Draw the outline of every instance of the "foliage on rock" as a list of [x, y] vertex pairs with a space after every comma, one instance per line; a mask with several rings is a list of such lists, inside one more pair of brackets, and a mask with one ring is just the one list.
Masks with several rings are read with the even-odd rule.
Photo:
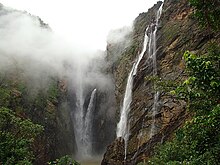
[[33, 143], [36, 137], [43, 131], [43, 127], [37, 124], [32, 123], [31, 121], [27, 119], [23, 119], [17, 116], [16, 115], [13, 111], [7, 108], [0, 108], [0, 164], [10, 165], [13, 164], [31, 164], [31, 163], [34, 158], [33, 152], [31, 150], [31, 146]]
[[194, 114], [194, 116], [191, 120], [186, 123], [184, 127], [178, 130], [174, 139], [172, 142], [168, 142], [158, 148], [156, 155], [148, 162], [151, 164], [194, 164], [192, 165], [201, 164], [218, 164], [220, 159], [220, 131], [219, 127], [220, 123], [220, 102], [219, 104], [220, 96], [220, 79], [220, 48], [212, 45], [208, 53], [202, 56], [197, 56], [192, 53], [188, 52], [184, 53], [184, 59], [186, 63], [186, 69], [189, 75], [188, 79], [183, 82], [175, 91], [172, 91], [172, 93], [187, 101], [188, 105], [188, 110]]
[[57, 159], [54, 161], [48, 163], [48, 165], [81, 165], [70, 157], [70, 156], [67, 155], [62, 157], [58, 159]]
[[[0, 104], [1, 112], [0, 121], [1, 127], [8, 128], [6, 129], [7, 133], [1, 131], [2, 145], [10, 148], [1, 148], [1, 151], [5, 153], [8, 158], [3, 158], [5, 159], [10, 159], [10, 161], [17, 161], [18, 157], [22, 160], [22, 156], [16, 156], [18, 149], [21, 155], [22, 154], [26, 155], [27, 161], [30, 162], [35, 161], [33, 162], [37, 164], [41, 164], [46, 162], [55, 157], [56, 137], [57, 131], [56, 115], [58, 107], [58, 101], [60, 92], [56, 80], [52, 79], [48, 85], [48, 89], [42, 89], [31, 91], [26, 82], [24, 77], [19, 73], [15, 75], [16, 71], [12, 72], [0, 73]], [[39, 131], [36, 126], [43, 127], [44, 130]], [[34, 136], [37, 132], [41, 132], [40, 136]], [[17, 147], [11, 148], [14, 144]], [[9, 133], [7, 132], [13, 132], [14, 134]], [[1, 156], [1, 161], [4, 161]], [[14, 164], [13, 162], [8, 164]], [[37, 125], [32, 123], [37, 123]], [[12, 159], [11, 157], [16, 157]], [[31, 158], [36, 158], [35, 160]], [[10, 147], [7, 145], [11, 145]]]
[[220, 16], [220, 1], [218, 0], [189, 0], [190, 4], [195, 7], [195, 15], [199, 22], [203, 27], [207, 27], [212, 29], [216, 31], [216, 30], [220, 29], [219, 14]]
[[211, 45], [208, 53], [202, 56], [197, 56], [187, 51], [184, 55], [184, 59], [186, 63], [186, 72], [187, 70], [189, 76], [175, 91], [175, 92], [179, 97], [180, 98], [186, 99], [186, 101], [190, 104], [188, 105], [190, 109], [191, 110], [195, 110], [197, 115], [198, 114], [203, 114], [208, 110], [219, 103], [220, 85], [220, 48], [219, 48], [215, 45]]

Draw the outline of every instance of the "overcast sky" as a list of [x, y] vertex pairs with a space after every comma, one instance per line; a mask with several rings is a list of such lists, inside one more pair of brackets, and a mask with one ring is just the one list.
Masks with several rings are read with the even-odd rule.
[[21, 10], [25, 10], [31, 14], [39, 16], [44, 22], [48, 23], [55, 33], [56, 33], [70, 41], [72, 44], [84, 46], [94, 49], [100, 49], [104, 50], [106, 45], [106, 37], [109, 31], [116, 28], [122, 27], [126, 25], [130, 25], [134, 19], [140, 14], [138, 13], [145, 12], [157, 2], [157, 0], [0, 0], [1, 3], [6, 6]]

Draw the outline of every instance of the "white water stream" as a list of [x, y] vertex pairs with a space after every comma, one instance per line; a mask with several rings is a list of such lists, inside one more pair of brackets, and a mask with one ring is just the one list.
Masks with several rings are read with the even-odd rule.
[[[117, 126], [117, 137], [121, 137], [124, 139], [125, 143], [125, 159], [126, 161], [127, 152], [127, 148], [129, 136], [129, 119], [130, 105], [132, 101], [133, 78], [137, 73], [139, 63], [143, 57], [144, 54], [148, 47], [148, 54], [149, 58], [152, 58], [153, 72], [153, 76], [157, 75], [156, 53], [156, 34], [158, 27], [158, 22], [162, 12], [162, 9], [163, 3], [158, 10], [157, 13], [156, 19], [156, 23], [152, 23], [151, 26], [146, 28], [145, 34], [142, 52], [139, 55], [130, 72], [128, 78], [122, 107], [121, 109], [120, 118], [119, 122]], [[152, 110], [152, 115], [153, 121], [150, 132], [150, 137], [152, 137], [155, 133], [155, 116], [157, 113], [157, 109], [159, 96], [159, 92], [156, 91], [154, 97], [154, 102]], [[150, 30], [151, 31], [148, 37], [148, 30]]]
[[[128, 121], [130, 109], [130, 105], [132, 101], [132, 97], [133, 79], [134, 75], [136, 75], [138, 67], [139, 64], [147, 48], [148, 38], [147, 33], [146, 34], [145, 32], [144, 42], [142, 51], [139, 55], [137, 60], [133, 65], [132, 69], [129, 74], [126, 87], [125, 95], [124, 97], [122, 109], [121, 108], [120, 120], [117, 126], [117, 137], [121, 137], [124, 139], [125, 143], [125, 160], [126, 158], [127, 148], [127, 144], [129, 136], [129, 123]], [[148, 28], [147, 27], [146, 32], [147, 32]]]
[[[159, 21], [162, 11], [163, 3], [158, 10], [157, 13], [156, 19], [156, 23], [151, 25], [150, 41], [152, 41], [149, 44], [149, 52], [152, 54], [149, 54], [150, 58], [152, 58], [153, 68], [153, 76], [156, 76], [157, 74], [157, 58], [156, 53], [157, 55], [156, 44], [156, 35], [159, 23]], [[155, 124], [156, 120], [155, 117], [158, 112], [158, 105], [159, 95], [160, 95], [158, 91], [155, 91], [154, 97], [154, 101], [152, 109], [152, 119], [153, 119], [150, 132], [150, 139], [156, 132], [156, 128]]]
[[84, 101], [82, 89], [81, 91], [79, 87], [79, 91], [76, 93], [77, 99], [77, 109], [74, 113], [74, 118], [75, 120], [74, 125], [75, 137], [78, 151], [77, 154], [79, 158], [82, 157], [85, 159], [90, 159], [92, 155], [92, 125], [93, 117], [94, 103], [96, 95], [96, 89], [93, 90], [91, 94], [88, 106], [88, 107], [85, 112], [83, 106], [84, 105]]
[[93, 115], [94, 105], [96, 93], [97, 90], [95, 88], [92, 92], [89, 103], [85, 117], [84, 122], [84, 130], [85, 132], [84, 137], [85, 145], [85, 149], [87, 153], [87, 155], [92, 155], [92, 129]]

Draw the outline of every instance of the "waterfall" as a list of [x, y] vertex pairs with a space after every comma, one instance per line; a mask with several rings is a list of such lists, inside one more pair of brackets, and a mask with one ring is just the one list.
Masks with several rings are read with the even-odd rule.
[[144, 41], [143, 46], [142, 52], [140, 54], [138, 58], [138, 60], [134, 67], [133, 75], [136, 75], [138, 67], [139, 64], [144, 55], [145, 51], [146, 51], [149, 38], [147, 34], [147, 32], [149, 28], [148, 26], [145, 31]]
[[85, 134], [84, 136], [85, 146], [86, 144], [85, 149], [88, 155], [91, 155], [92, 153], [92, 127], [93, 115], [94, 105], [96, 93], [96, 89], [95, 88], [92, 92], [89, 103], [85, 117], [84, 124], [85, 122]]
[[94, 105], [96, 93], [97, 90], [95, 89], [92, 91], [89, 102], [88, 107], [85, 112], [84, 108], [84, 104], [85, 100], [83, 96], [83, 92], [82, 87], [81, 89], [79, 85], [79, 88], [77, 92], [76, 93], [77, 101], [77, 105], [76, 110], [73, 115], [74, 117], [74, 128], [76, 143], [78, 150], [78, 152], [77, 153], [79, 158], [83, 157], [84, 159], [91, 158], [92, 154], [92, 127], [93, 115]]
[[133, 80], [133, 76], [136, 75], [138, 67], [139, 64], [147, 48], [148, 39], [147, 32], [148, 28], [147, 27], [144, 39], [143, 48], [141, 52], [138, 56], [138, 58], [135, 63], [134, 63], [132, 68], [129, 74], [126, 87], [123, 103], [123, 105], [121, 109], [120, 120], [117, 126], [117, 137], [121, 137], [124, 139], [125, 143], [125, 158], [126, 160], [127, 148], [127, 144], [129, 136], [129, 124], [128, 120], [130, 109], [130, 105], [132, 101], [132, 96]]
[[76, 85], [78, 88], [76, 90], [76, 106], [75, 110], [72, 111], [72, 115], [74, 122], [73, 124], [75, 137], [77, 148], [78, 149], [77, 153], [79, 156], [83, 154], [85, 154], [83, 150], [84, 146], [84, 138], [83, 140], [84, 134], [84, 129], [83, 131], [84, 125], [84, 112], [83, 107], [84, 103], [83, 88], [82, 79], [80, 75], [81, 74], [81, 70], [79, 67], [79, 74], [77, 76], [77, 80], [78, 80]]
[[[149, 48], [148, 53], [149, 51], [149, 57], [152, 58], [153, 72], [153, 76], [156, 76], [157, 74], [157, 70], [156, 53], [157, 53], [156, 48], [156, 35], [159, 23], [159, 21], [162, 11], [163, 3], [158, 10], [157, 12], [156, 19], [156, 23], [151, 24], [151, 30], [150, 37]], [[157, 91], [155, 91], [154, 97], [154, 101], [152, 109], [152, 119], [153, 121], [151, 126], [150, 135], [150, 139], [156, 132], [156, 128], [155, 124], [156, 120], [155, 117], [157, 113], [158, 106], [158, 102], [160, 93]], [[154, 88], [156, 87], [154, 84]]]
[[[152, 64], [153, 70], [152, 72], [155, 77], [157, 75], [157, 71], [156, 54], [156, 34], [158, 26], [158, 22], [161, 15], [162, 9], [163, 4], [161, 4], [161, 5], [157, 12], [156, 19], [156, 23], [152, 23], [148, 29], [146, 30], [149, 30], [148, 36], [149, 34], [149, 42], [147, 43], [148, 49], [148, 56], [147, 61], [151, 59], [152, 60]], [[152, 109], [152, 117], [153, 121], [151, 127], [150, 134], [150, 138], [156, 133], [155, 118], [155, 117], [157, 113], [158, 103], [159, 97], [159, 93], [157, 90], [154, 95], [154, 101]], [[139, 133], [137, 137], [138, 140], [137, 149], [136, 153], [133, 155], [132, 159], [134, 164], [136, 164], [136, 160], [137, 156], [141, 151], [139, 145], [140, 141], [143, 136], [143, 132], [142, 132], [144, 128], [145, 118], [145, 116], [142, 121], [142, 126]], [[147, 109], [148, 108], [145, 108], [145, 112]]]
[[[132, 101], [133, 76], [137, 74], [138, 66], [140, 62], [144, 55], [144, 54], [148, 46], [148, 57], [152, 59], [153, 71], [153, 76], [157, 75], [156, 53], [156, 34], [158, 26], [159, 19], [161, 15], [162, 11], [162, 9], [163, 3], [158, 10], [157, 13], [156, 19], [156, 23], [152, 24], [146, 28], [143, 46], [143, 48], [132, 68], [130, 72], [128, 77], [127, 82], [123, 103], [120, 114], [120, 119], [118, 124], [117, 125], [117, 138], [121, 137], [124, 139], [125, 143], [125, 159], [126, 161], [127, 149], [128, 142], [129, 136], [129, 119], [130, 105]], [[152, 110], [152, 114], [153, 122], [151, 127], [150, 136], [153, 136], [155, 129], [155, 116], [157, 112], [157, 107], [159, 96], [159, 92], [156, 92], [154, 96], [154, 102]], [[151, 31], [149, 35], [148, 37], [148, 33], [149, 29]]]

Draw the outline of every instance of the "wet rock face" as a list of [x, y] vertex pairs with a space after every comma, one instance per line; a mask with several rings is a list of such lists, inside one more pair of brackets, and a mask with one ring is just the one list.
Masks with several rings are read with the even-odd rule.
[[144, 35], [146, 28], [150, 23], [153, 17], [154, 20], [155, 18], [155, 14], [157, 11], [162, 2], [159, 2], [153, 6], [155, 7], [150, 8], [147, 13], [142, 13], [135, 19], [133, 33], [129, 35], [129, 39], [131, 40], [129, 46], [125, 48], [120, 47], [121, 43], [118, 43], [118, 45], [109, 43], [107, 47], [107, 55], [109, 60], [109, 62], [112, 55], [114, 59], [115, 55], [114, 54], [120, 51], [118, 50], [124, 49], [123, 53], [120, 55], [116, 55], [119, 57], [118, 58], [112, 65], [112, 70], [115, 80], [115, 89], [116, 87], [115, 93], [118, 106], [119, 108], [121, 103], [123, 101], [123, 97], [125, 92], [125, 88], [127, 80], [128, 75], [136, 58], [141, 51], [142, 49], [144, 39]]
[[106, 147], [115, 137], [115, 133], [111, 131], [114, 130], [116, 126], [115, 115], [115, 104], [114, 95], [113, 91], [107, 90], [109, 91], [106, 91], [98, 90], [96, 104], [95, 103], [96, 109], [94, 115], [93, 122], [90, 124], [93, 124], [92, 131], [93, 135], [92, 140], [93, 138], [93, 150], [94, 154], [99, 154], [97, 155], [103, 154]]
[[[127, 156], [126, 163], [124, 160], [124, 145], [121, 141], [117, 139], [108, 147], [103, 159], [103, 165], [108, 164], [114, 165], [125, 164], [136, 164], [147, 159], [152, 154], [153, 148], [157, 143], [161, 143], [172, 137], [174, 131], [184, 123], [188, 116], [185, 110], [185, 102], [183, 101], [177, 100], [167, 93], [162, 91], [159, 96], [158, 107], [158, 111], [155, 117], [156, 134], [150, 138], [150, 131], [153, 120], [152, 115], [152, 109], [155, 91], [154, 91], [152, 82], [145, 79], [145, 77], [152, 76], [152, 61], [147, 59], [148, 56], [147, 51], [139, 65], [137, 74], [134, 78], [133, 91], [133, 99], [131, 104], [131, 108], [129, 116], [130, 126], [130, 135], [128, 143]], [[157, 33], [157, 70], [158, 76], [165, 80], [178, 81], [184, 80], [186, 76], [184, 72], [184, 61], [182, 60], [182, 56], [186, 50], [193, 51], [198, 54], [204, 52], [208, 45], [208, 41], [213, 40], [220, 42], [219, 35], [213, 35], [211, 32], [202, 30], [192, 16], [193, 10], [190, 6], [187, 0], [165, 0], [163, 7], [163, 11], [159, 23], [159, 27]], [[122, 53], [121, 57], [114, 66], [113, 73], [115, 77], [115, 90], [118, 106], [118, 115], [123, 99], [126, 85], [126, 81], [134, 60], [141, 51], [145, 28], [155, 19], [155, 14], [161, 3], [159, 2], [146, 13], [142, 13], [135, 19], [134, 30], [132, 37], [132, 44]]]
[[108, 146], [107, 150], [113, 152], [106, 152], [104, 156], [105, 157], [106, 157], [110, 159], [104, 159], [101, 164], [102, 165], [112, 165], [116, 164], [118, 165], [122, 165], [125, 163], [121, 160], [124, 160], [124, 148], [125, 150], [124, 145], [124, 140], [121, 138], [119, 138], [115, 140], [112, 144], [113, 145]]

